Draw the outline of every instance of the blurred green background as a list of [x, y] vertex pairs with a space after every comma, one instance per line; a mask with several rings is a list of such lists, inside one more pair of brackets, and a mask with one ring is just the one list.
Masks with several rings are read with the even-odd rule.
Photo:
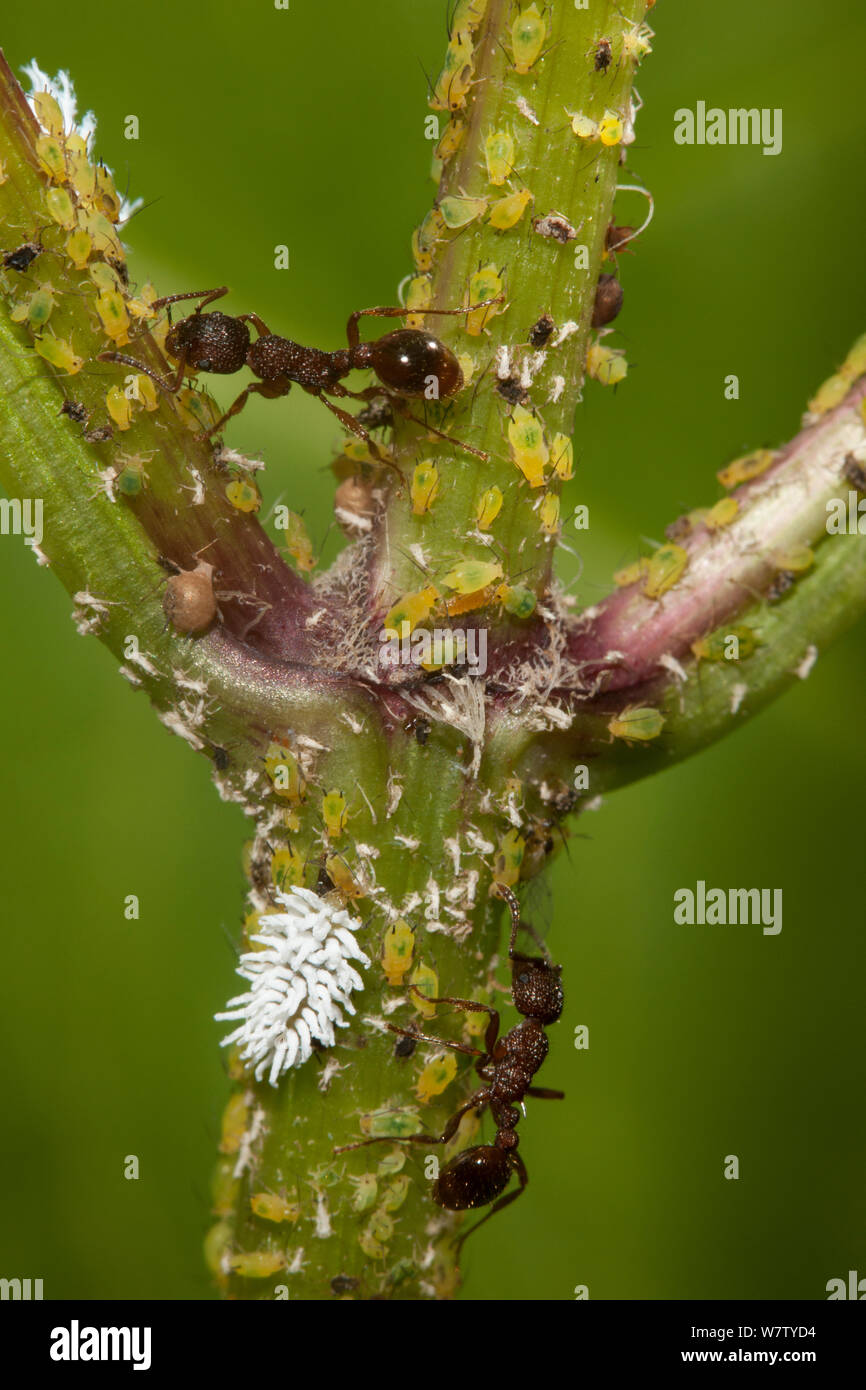
[[[563, 1105], [534, 1104], [521, 1141], [532, 1179], [529, 1193], [466, 1248], [467, 1298], [569, 1300], [580, 1283], [596, 1298], [824, 1298], [827, 1279], [866, 1268], [864, 1221], [862, 791], [866, 762], [862, 725], [866, 626], [861, 622], [780, 703], [697, 760], [613, 797], [582, 823], [553, 875], [552, 949], [563, 962], [568, 1003], [543, 1080], [568, 1092]], [[219, 1117], [227, 1091], [212, 1015], [233, 988], [231, 943], [242, 901], [242, 815], [217, 801], [206, 764], [162, 728], [98, 643], [75, 635], [68, 596], [14, 539], [0, 542], [4, 676], [0, 690], [4, 937], [0, 985], [3, 1140], [0, 1150], [0, 1275], [44, 1278], [46, 1297], [212, 1297], [200, 1254]], [[866, 290], [857, 254], [864, 214], [862, 84], [866, 15], [843, 0], [728, 0], [724, 7], [662, 0], [654, 10], [655, 52], [638, 73], [643, 106], [629, 167], [656, 195], [656, 221], [621, 267], [627, 301], [617, 326], [632, 369], [616, 396], [589, 382], [575, 437], [580, 466], [568, 498], [592, 509], [577, 595], [590, 603], [607, 590], [611, 573], [681, 510], [717, 499], [714, 470], [739, 452], [791, 436], [808, 397], [866, 327]], [[444, 0], [268, 4], [154, 2], [138, 12], [49, 0], [6, 10], [1, 41], [14, 68], [35, 56], [48, 73], [65, 66], [99, 119], [98, 152], [149, 206], [127, 228], [134, 276], [168, 292], [230, 283], [229, 310], [257, 309], [276, 330], [320, 346], [339, 346], [350, 309], [394, 300], [397, 281], [410, 270], [409, 233], [431, 203], [424, 74], [438, 71], [447, 35]], [[266, 458], [265, 497], [302, 510], [317, 544], [330, 528], [332, 419], [298, 391], [286, 402], [252, 402], [228, 438]], [[697, 103], [784, 108], [784, 152], [674, 146], [673, 110]], [[784, 931], [773, 938], [752, 927], [681, 927], [672, 922], [672, 893], [703, 878], [709, 885], [784, 888]], [[624, 194], [618, 220], [637, 221], [643, 202]], [[141, 921], [124, 921], [123, 898], [141, 895]], [[740, 1155], [740, 1181], [722, 1179], [724, 1155]], [[722, 399], [726, 373], [740, 375], [740, 401]], [[140, 1181], [123, 1180], [124, 1155], [140, 1156]], [[273, 270], [275, 244], [290, 246], [290, 271]], [[123, 140], [125, 115], [140, 116], [140, 141]], [[576, 1024], [590, 1026], [589, 1052], [572, 1047]]]

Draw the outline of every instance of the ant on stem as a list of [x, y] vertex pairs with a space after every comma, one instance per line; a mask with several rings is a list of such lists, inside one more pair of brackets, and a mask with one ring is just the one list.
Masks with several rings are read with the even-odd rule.
[[[497, 1128], [493, 1144], [480, 1144], [462, 1151], [441, 1170], [431, 1192], [435, 1203], [451, 1212], [464, 1211], [493, 1204], [483, 1218], [459, 1236], [456, 1248], [458, 1254], [465, 1240], [496, 1212], [511, 1204], [527, 1188], [528, 1172], [518, 1152], [517, 1128], [525, 1096], [562, 1100], [564, 1092], [532, 1086], [533, 1077], [546, 1059], [549, 1044], [545, 1029], [561, 1017], [563, 1003], [560, 969], [543, 956], [526, 956], [514, 950], [520, 926], [536, 937], [530, 925], [521, 921], [519, 903], [511, 889], [499, 884], [497, 891], [509, 906], [512, 922], [508, 956], [512, 971], [512, 1002], [523, 1019], [501, 1039], [499, 1011], [477, 1002], [453, 997], [431, 998], [413, 986], [413, 993], [430, 1004], [449, 1003], [463, 1010], [489, 1014], [483, 1050], [388, 1023], [389, 1030], [404, 1037], [445, 1046], [475, 1058], [475, 1069], [485, 1084], [454, 1112], [440, 1136], [422, 1134], [407, 1137], [397, 1142], [447, 1144], [456, 1133], [463, 1115], [473, 1110], [479, 1113], [489, 1107]], [[335, 1148], [336, 1154], [386, 1140], [378, 1137]], [[520, 1186], [503, 1196], [513, 1172]]]
[[[242, 409], [253, 392], [270, 399], [287, 396], [293, 383], [320, 399], [348, 430], [365, 440], [376, 460], [396, 466], [381, 454], [363, 423], [327, 398], [331, 396], [371, 401], [385, 390], [395, 402], [404, 397], [441, 399], [457, 395], [465, 381], [456, 355], [427, 331], [405, 328], [395, 330], [372, 342], [360, 342], [358, 322], [363, 316], [404, 317], [419, 310], [379, 307], [354, 312], [347, 321], [347, 348], [330, 352], [308, 347], [271, 333], [264, 321], [254, 313], [231, 316], [218, 311], [202, 312], [205, 306], [229, 293], [226, 286], [214, 289], [170, 295], [153, 301], [154, 310], [188, 299], [200, 300], [193, 312], [170, 328], [165, 341], [166, 352], [178, 362], [173, 376], [166, 379], [128, 355], [110, 350], [99, 355], [99, 360], [121, 363], [147, 374], [165, 394], [176, 394], [187, 372], [203, 371], [218, 374], [234, 374], [247, 365], [260, 380], [247, 385], [222, 417], [206, 432], [212, 436]], [[372, 369], [383, 384], [357, 393], [343, 386], [340, 380], [355, 369]], [[403, 407], [401, 412], [433, 434], [486, 461], [489, 455], [430, 426]], [[458, 315], [498, 301], [490, 300], [464, 309], [423, 310], [425, 314]], [[259, 337], [251, 341], [248, 323], [254, 327]]]

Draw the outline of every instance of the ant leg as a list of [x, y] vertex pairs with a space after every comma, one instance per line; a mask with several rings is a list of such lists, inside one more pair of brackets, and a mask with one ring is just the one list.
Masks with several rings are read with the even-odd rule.
[[471, 454], [486, 462], [490, 460], [489, 454], [439, 430], [417, 416], [413, 415], [402, 403], [398, 408], [405, 417], [422, 426], [425, 431], [447, 442], [454, 444], [463, 451]]
[[120, 363], [129, 366], [146, 375], [166, 394], [174, 395], [180, 389], [186, 369], [186, 359], [185, 355], [180, 358], [173, 378], [167, 380], [161, 377], [148, 366], [125, 354], [109, 351], [98, 354], [97, 360]]
[[350, 348], [357, 347], [360, 343], [358, 321], [363, 316], [392, 317], [407, 317], [413, 315], [467, 315], [479, 308], [502, 302], [504, 296], [499, 296], [466, 307], [455, 309], [425, 309], [381, 306], [354, 312], [350, 317], [347, 324], [347, 339]]
[[[365, 428], [348, 412], [338, 407], [323, 394], [316, 391], [317, 396], [348, 430], [366, 441], [371, 454], [377, 461], [391, 468], [399, 477], [401, 484], [405, 482], [402, 472], [394, 461], [382, 454], [375, 442]], [[341, 394], [348, 394], [345, 390], [341, 390]]]
[[253, 382], [244, 388], [227, 412], [206, 433], [208, 437], [219, 431], [229, 419], [239, 413], [243, 408], [251, 394], [257, 393], [269, 398], [277, 398], [282, 395], [288, 394], [289, 386], [282, 390], [277, 389], [275, 382]]
[[446, 1144], [456, 1132], [464, 1114], [473, 1109], [483, 1109], [487, 1103], [488, 1097], [487, 1088], [483, 1088], [472, 1095], [450, 1118], [441, 1136], [425, 1135], [426, 1134], [396, 1137], [392, 1136], [378, 1136], [335, 1148], [333, 1153], [341, 1153], [381, 1142], [397, 1142], [439, 1144]]
[[468, 1237], [476, 1231], [497, 1212], [502, 1210], [518, 1198], [524, 1191], [529, 1181], [527, 1171], [522, 1159], [517, 1151], [512, 1151], [514, 1165], [520, 1184], [517, 1189], [499, 1198], [491, 1207], [484, 1217], [468, 1230], [461, 1234], [455, 1246], [455, 1256], [459, 1257], [460, 1250]]
[[430, 1004], [449, 1003], [467, 1011], [487, 1013], [489, 1017], [489, 1021], [485, 1034], [485, 1043], [486, 1053], [482, 1053], [475, 1049], [470, 1050], [478, 1056], [489, 1056], [497, 1040], [500, 1026], [500, 1019], [499, 1012], [495, 1009], [477, 1002], [453, 997], [430, 997], [425, 995], [418, 989], [417, 985], [412, 985], [412, 992]]
[[157, 309], [170, 304], [191, 299], [199, 299], [200, 303], [196, 307], [195, 313], [200, 313], [204, 306], [228, 294], [228, 287], [224, 286], [208, 291], [193, 291], [165, 296], [154, 301], [151, 307]]
[[426, 1041], [441, 1046], [445, 1046], [471, 1056], [482, 1058], [486, 1057], [486, 1053], [465, 1044], [422, 1033], [414, 1030], [387, 1023], [385, 1026], [391, 1031], [399, 1035], [411, 1038], [417, 1041]]
[[561, 1099], [565, 1099], [565, 1093], [558, 1090], [546, 1088], [532, 1087], [527, 1087], [526, 1094], [536, 1098]]
[[248, 313], [237, 316], [238, 321], [247, 321], [252, 323], [256, 329], [259, 336], [272, 336], [269, 328], [257, 314], [253, 313]]

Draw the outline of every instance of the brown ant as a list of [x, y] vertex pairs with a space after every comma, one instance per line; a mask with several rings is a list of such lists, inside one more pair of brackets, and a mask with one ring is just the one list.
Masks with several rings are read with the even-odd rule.
[[[320, 399], [348, 430], [364, 439], [377, 461], [390, 462], [379, 451], [364, 424], [328, 399], [328, 395], [371, 401], [383, 395], [383, 386], [393, 402], [404, 398], [427, 398], [435, 383], [434, 399], [456, 396], [465, 381], [456, 355], [426, 330], [399, 328], [370, 343], [360, 341], [358, 322], [363, 316], [404, 317], [419, 311], [401, 308], [379, 307], [353, 312], [347, 323], [348, 348], [330, 352], [308, 347], [271, 333], [264, 321], [254, 313], [231, 316], [218, 311], [201, 312], [205, 306], [229, 293], [226, 286], [211, 290], [169, 295], [153, 302], [154, 310], [185, 300], [199, 299], [195, 311], [170, 328], [165, 341], [166, 352], [178, 362], [172, 378], [164, 379], [147, 366], [122, 353], [111, 351], [99, 354], [99, 360], [122, 363], [148, 375], [166, 395], [177, 393], [187, 372], [203, 371], [218, 374], [234, 374], [247, 365], [260, 380], [247, 385], [224, 415], [206, 433], [216, 434], [230, 418], [240, 412], [253, 392], [270, 399], [287, 396], [293, 383]], [[357, 393], [343, 386], [340, 379], [357, 369], [372, 369], [382, 384]], [[433, 434], [486, 461], [488, 455], [427, 425], [404, 408], [402, 412]], [[473, 305], [466, 309], [424, 310], [425, 314], [451, 315], [470, 312], [482, 305]], [[247, 323], [252, 324], [259, 336], [252, 343]]]
[[[516, 1200], [528, 1184], [528, 1172], [518, 1152], [517, 1126], [525, 1095], [560, 1100], [564, 1092], [532, 1086], [532, 1079], [546, 1058], [549, 1044], [545, 1029], [560, 1018], [564, 1004], [559, 968], [543, 956], [527, 956], [515, 951], [516, 936], [521, 926], [537, 939], [529, 924], [521, 921], [518, 899], [510, 889], [498, 884], [498, 893], [508, 903], [512, 920], [509, 954], [512, 972], [512, 1002], [523, 1019], [501, 1038], [499, 1011], [474, 1001], [447, 996], [439, 998], [427, 997], [413, 985], [414, 994], [432, 1004], [449, 1003], [462, 1010], [489, 1014], [483, 1050], [388, 1023], [387, 1028], [405, 1038], [446, 1046], [475, 1058], [475, 1069], [485, 1084], [454, 1112], [440, 1136], [423, 1134], [405, 1137], [401, 1142], [446, 1145], [456, 1134], [463, 1116], [473, 1110], [479, 1113], [489, 1107], [497, 1128], [493, 1144], [480, 1144], [462, 1151], [441, 1170], [431, 1192], [435, 1204], [455, 1213], [493, 1204], [483, 1218], [458, 1238], [457, 1252], [467, 1238], [495, 1213]], [[337, 1154], [384, 1140], [373, 1138], [335, 1148]], [[519, 1180], [518, 1188], [502, 1196], [513, 1172]]]

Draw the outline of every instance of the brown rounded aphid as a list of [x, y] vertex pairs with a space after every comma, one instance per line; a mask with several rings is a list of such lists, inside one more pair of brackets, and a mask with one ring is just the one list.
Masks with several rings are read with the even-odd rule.
[[495, 389], [510, 405], [524, 404], [528, 398], [528, 392], [521, 384], [520, 379], [514, 374], [498, 381]]
[[76, 423], [82, 424], [86, 423], [89, 417], [89, 412], [83, 403], [77, 402], [71, 399], [65, 399], [60, 409], [60, 414], [65, 415]]
[[782, 597], [794, 584], [797, 576], [792, 572], [788, 570], [781, 570], [776, 574], [767, 591], [767, 601], [772, 602], [776, 601]]
[[607, 227], [605, 238], [606, 251], [615, 252], [624, 248], [629, 240], [634, 236], [634, 228], [627, 225], [618, 225], [612, 222]]
[[335, 492], [334, 505], [335, 516], [343, 531], [351, 534], [369, 530], [374, 508], [373, 491], [371, 486], [358, 476], [353, 476], [345, 479], [339, 484]]
[[609, 68], [612, 58], [612, 50], [610, 40], [602, 36], [596, 43], [593, 50], [593, 63], [594, 71], [605, 73]]
[[2, 253], [2, 263], [4, 268], [15, 270], [23, 274], [44, 249], [40, 243], [33, 241], [27, 241], [13, 251]]
[[168, 579], [163, 600], [163, 609], [168, 619], [177, 631], [188, 634], [200, 632], [207, 628], [217, 613], [217, 604], [213, 588], [214, 565], [200, 560], [194, 570], [181, 570]]
[[623, 302], [623, 291], [620, 283], [614, 275], [603, 274], [599, 276], [591, 323], [593, 328], [602, 327], [614, 320], [620, 312]]
[[338, 1275], [331, 1279], [331, 1290], [335, 1295], [340, 1296], [356, 1291], [360, 1287], [360, 1282], [358, 1278], [346, 1275]]
[[553, 317], [548, 313], [543, 313], [529, 331], [528, 338], [531, 346], [537, 349], [545, 346], [551, 335], [555, 326]]

